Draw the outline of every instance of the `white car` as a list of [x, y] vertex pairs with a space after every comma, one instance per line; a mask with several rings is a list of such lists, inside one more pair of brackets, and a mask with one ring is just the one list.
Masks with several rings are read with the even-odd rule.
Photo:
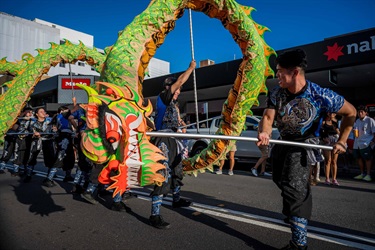
[[[261, 153], [259, 149], [253, 141], [237, 141], [236, 145], [237, 149], [235, 156], [237, 161], [245, 161], [247, 162], [252, 159], [261, 157]], [[259, 122], [261, 117], [253, 116], [246, 116], [245, 129], [242, 131], [241, 136], [248, 137], [257, 138], [258, 132], [258, 128]], [[189, 154], [192, 156], [196, 154], [201, 152], [207, 146], [210, 141], [211, 140], [203, 138], [198, 140], [189, 140], [188, 144]], [[209, 128], [200, 129], [200, 133], [204, 136], [204, 134], [215, 134], [218, 129], [221, 117], [216, 117], [212, 119]], [[278, 139], [280, 135], [278, 129], [273, 127], [272, 134], [272, 139]], [[187, 129], [187, 133], [196, 133], [196, 129]]]
[[[261, 153], [259, 149], [256, 145], [255, 142], [247, 141], [237, 141], [236, 146], [237, 146], [237, 150], [235, 154], [235, 158], [236, 157], [238, 161], [246, 160], [249, 158], [259, 158], [261, 157]], [[245, 128], [247, 128], [242, 131], [241, 136], [257, 138], [258, 134], [258, 128], [261, 117], [253, 116], [248, 116], [246, 117]], [[271, 139], [278, 139], [280, 136], [278, 129], [274, 127], [272, 131]]]

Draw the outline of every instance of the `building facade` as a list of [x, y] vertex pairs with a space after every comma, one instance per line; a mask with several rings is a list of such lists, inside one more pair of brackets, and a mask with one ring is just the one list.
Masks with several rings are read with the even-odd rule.
[[[0, 12], [0, 58], [6, 57], [7, 61], [13, 62], [22, 60], [22, 55], [28, 53], [35, 57], [38, 53], [35, 49], [46, 49], [50, 48], [50, 43], [63, 44], [67, 39], [74, 44], [79, 44], [80, 40], [86, 46], [90, 48], [94, 48], [94, 37], [91, 35], [36, 18], [32, 21]], [[71, 77], [73, 83], [82, 83], [83, 79], [91, 85], [99, 78], [100, 74], [92, 67], [85, 62], [79, 60], [74, 64], [61, 63], [51, 68], [43, 78], [44, 80], [37, 84], [33, 95], [29, 104], [33, 106], [45, 105], [50, 102], [64, 104], [71, 103], [71, 95], [67, 89], [63, 89], [65, 85], [71, 83], [64, 80]], [[170, 74], [170, 63], [153, 57], [149, 64], [145, 79]], [[73, 88], [70, 92], [74, 91], [78, 102], [84, 102], [88, 100], [83, 90]], [[1, 86], [4, 83], [13, 79], [8, 76], [0, 76], [0, 95], [6, 91], [6, 86]], [[97, 49], [101, 53], [105, 54], [103, 49]]]
[[[320, 86], [329, 88], [342, 95], [355, 106], [362, 104], [375, 106], [375, 28], [364, 30], [335, 37], [327, 38], [322, 41], [287, 49], [276, 51], [278, 55], [289, 49], [301, 48], [306, 52], [308, 60], [308, 66], [306, 72], [306, 78], [320, 85]], [[197, 112], [195, 106], [194, 93], [194, 85], [192, 76], [184, 86], [183, 90], [179, 98], [180, 106], [180, 110], [194, 119], [195, 113], [198, 112], [201, 117], [200, 119], [205, 119], [204, 106], [208, 107], [208, 112], [210, 117], [220, 114], [223, 105], [234, 82], [240, 64], [242, 60], [235, 60], [227, 62], [211, 65], [208, 67], [202, 67], [196, 70], [197, 99], [198, 106]], [[163, 77], [151, 79], [144, 81], [144, 96], [149, 98], [153, 104], [156, 102], [156, 98], [162, 86]], [[266, 105], [266, 95], [259, 95], [260, 106], [252, 108], [254, 114], [261, 115]], [[270, 90], [279, 85], [277, 78], [269, 78], [266, 82], [266, 86]], [[270, 65], [276, 73], [275, 56], [270, 57]], [[171, 76], [178, 77], [182, 72], [171, 74]]]
[[[325, 39], [320, 42], [305, 45], [297, 46], [306, 51], [308, 59], [308, 67], [306, 73], [306, 78], [320, 85], [331, 89], [342, 95], [349, 101], [355, 105], [364, 104], [375, 104], [375, 28]], [[49, 48], [49, 42], [59, 43], [66, 39], [74, 43], [81, 41], [88, 47], [94, 47], [94, 36], [38, 19], [31, 21], [0, 12], [0, 58], [7, 57], [8, 61], [21, 60], [23, 53], [29, 53], [36, 56], [36, 48]], [[195, 106], [194, 82], [191, 76], [185, 85], [180, 96], [180, 110], [188, 116], [193, 116], [197, 111], [204, 119], [207, 115], [211, 116], [220, 114], [223, 104], [227, 97], [228, 93], [234, 82], [241, 59], [215, 64], [212, 60], [207, 60], [201, 64], [209, 67], [196, 68], [197, 104]], [[85, 94], [79, 94], [82, 90], [74, 89], [74, 83], [88, 81], [92, 84], [99, 79], [99, 73], [94, 71], [90, 66], [83, 62], [78, 62], [71, 66], [71, 72], [68, 65], [60, 64], [49, 71], [47, 77], [37, 85], [31, 99], [31, 106], [48, 105], [52, 103], [68, 103], [73, 93], [79, 97], [78, 102], [86, 102]], [[143, 96], [155, 104], [157, 95], [163, 88], [163, 80], [169, 76], [178, 77], [182, 72], [170, 74], [169, 69], [169, 63], [152, 57], [144, 83]], [[265, 106], [266, 95], [259, 95], [260, 106], [252, 108], [255, 114], [261, 114]], [[278, 85], [276, 78], [269, 78], [266, 82], [268, 89], [272, 89]], [[5, 81], [9, 81], [9, 76], [2, 76], [0, 80], [0, 84]], [[274, 57], [270, 57], [271, 67], [275, 70]], [[277, 54], [281, 53], [286, 50], [277, 50]], [[71, 82], [69, 73], [72, 72]]]

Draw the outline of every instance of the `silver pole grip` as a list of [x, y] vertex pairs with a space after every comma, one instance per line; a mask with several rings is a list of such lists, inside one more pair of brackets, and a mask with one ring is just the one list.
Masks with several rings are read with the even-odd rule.
[[[149, 136], [158, 137], [168, 137], [185, 138], [200, 139], [204, 138], [211, 139], [234, 140], [241, 141], [250, 141], [257, 142], [258, 140], [257, 138], [247, 137], [238, 136], [218, 135], [197, 134], [181, 133], [158, 132], [147, 132], [145, 133]], [[294, 146], [298, 146], [308, 148], [314, 148], [326, 150], [333, 150], [332, 146], [319, 145], [315, 144], [304, 143], [300, 142], [296, 142], [281, 140], [270, 139], [269, 142], [273, 144], [289, 145]]]

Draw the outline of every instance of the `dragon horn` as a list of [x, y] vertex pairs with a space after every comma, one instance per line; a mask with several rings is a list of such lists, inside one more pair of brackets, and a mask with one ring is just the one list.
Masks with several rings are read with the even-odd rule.
[[98, 94], [95, 89], [92, 88], [88, 86], [81, 84], [77, 84], [75, 85], [84, 90], [85, 90], [88, 96], [88, 102], [91, 103], [95, 103], [100, 105], [102, 104], [101, 100], [95, 97], [95, 96], [99, 95]]
[[107, 91], [107, 95], [109, 95], [113, 94], [115, 98], [123, 97], [128, 99], [133, 97], [133, 95], [129, 88], [126, 86], [120, 87], [122, 86], [117, 86], [117, 85], [105, 82], [96, 82], [97, 89], [101, 89], [102, 86], [106, 87], [108, 92]]
[[144, 107], [145, 112], [145, 116], [148, 117], [151, 115], [153, 111], [153, 107], [151, 102], [148, 98], [148, 103], [146, 107]]

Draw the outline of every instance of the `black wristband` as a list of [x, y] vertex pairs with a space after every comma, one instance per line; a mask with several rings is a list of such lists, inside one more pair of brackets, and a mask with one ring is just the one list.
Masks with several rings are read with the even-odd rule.
[[338, 144], [344, 148], [346, 150], [347, 149], [347, 145], [344, 145], [344, 144], [340, 142], [336, 142], [336, 144]]

